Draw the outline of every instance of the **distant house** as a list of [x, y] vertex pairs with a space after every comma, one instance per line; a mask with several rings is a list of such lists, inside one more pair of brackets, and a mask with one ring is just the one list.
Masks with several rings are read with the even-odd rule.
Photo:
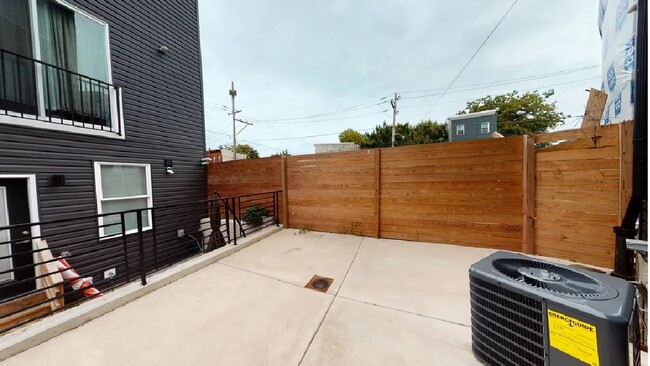
[[339, 152], [345, 151], [358, 150], [360, 146], [352, 142], [345, 142], [343, 143], [332, 143], [314, 144], [316, 154], [322, 153]]
[[449, 141], [461, 141], [491, 138], [493, 133], [496, 132], [497, 122], [496, 110], [489, 110], [450, 117], [447, 124], [449, 136]]
[[208, 157], [212, 159], [213, 162], [223, 162], [235, 160], [240, 160], [247, 158], [246, 154], [236, 153], [236, 159], [233, 159], [233, 154], [232, 150], [222, 149], [214, 149], [208, 151]]

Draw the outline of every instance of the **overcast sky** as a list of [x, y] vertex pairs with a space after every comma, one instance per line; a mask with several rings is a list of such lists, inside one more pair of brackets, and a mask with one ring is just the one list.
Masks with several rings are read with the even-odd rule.
[[[207, 145], [211, 148], [232, 143], [232, 121], [223, 106], [230, 109], [229, 84], [234, 80], [237, 91], [236, 108], [243, 110], [237, 117], [254, 123], [237, 135], [238, 142], [252, 144], [264, 157], [287, 148], [291, 154], [314, 153], [313, 143], [338, 142], [337, 133], [347, 128], [363, 130], [393, 119], [389, 100], [396, 91], [400, 94], [398, 122], [416, 123], [425, 118], [442, 122], [464, 108], [467, 101], [514, 90], [554, 89], [560, 111], [572, 115], [582, 115], [590, 87], [600, 88], [600, 38], [597, 25], [598, 0], [520, 0], [451, 89], [442, 97], [442, 93], [510, 6], [513, 0], [474, 0], [452, 1], [430, 0], [398, 0], [394, 1], [348, 0], [311, 1], [299, 0], [248, 0], [228, 1], [200, 0], [201, 41], [206, 112]], [[564, 128], [572, 128], [580, 119], [569, 118]]]

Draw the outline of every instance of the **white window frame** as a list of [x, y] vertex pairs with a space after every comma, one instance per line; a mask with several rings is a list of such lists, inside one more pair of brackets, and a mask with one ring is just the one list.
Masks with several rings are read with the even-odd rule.
[[[37, 191], [37, 180], [35, 174], [0, 174], [0, 179], [25, 179], [27, 187], [29, 212], [30, 216], [30, 223], [37, 223], [40, 221], [39, 216], [39, 211]], [[35, 239], [32, 239], [32, 250], [37, 250], [36, 241], [40, 239], [41, 234], [40, 225], [31, 225], [30, 228], [31, 233], [29, 234]], [[34, 263], [38, 263], [39, 261], [37, 252], [32, 253]], [[39, 266], [35, 267], [37, 277], [40, 273], [39, 270]], [[37, 288], [41, 288], [40, 282], [36, 281]]]
[[[122, 89], [113, 89], [109, 95], [112, 120], [110, 130], [93, 129], [93, 124], [86, 123], [64, 119], [53, 118], [51, 123], [45, 112], [45, 102], [42, 66], [37, 64], [35, 75], [38, 115], [21, 114], [13, 111], [8, 111], [0, 110], [0, 123], [28, 127], [98, 136], [119, 139], [125, 139], [125, 134], [123, 110], [123, 106], [118, 106], [118, 101], [122, 101]], [[82, 15], [105, 27], [106, 52], [108, 69], [108, 83], [113, 85], [110, 45], [110, 35], [108, 23], [74, 6], [63, 0], [52, 0], [57, 4]], [[30, 21], [32, 36], [32, 45], [33, 59], [42, 60], [41, 54], [37, 12], [37, 0], [28, 0]]]
[[[152, 186], [151, 175], [151, 168], [150, 164], [125, 163], [111, 162], [94, 162], [95, 191], [96, 195], [97, 211], [99, 215], [103, 215], [102, 203], [107, 201], [129, 199], [147, 198], [147, 208], [151, 208], [153, 205]], [[103, 195], [101, 175], [101, 166], [116, 166], [139, 167], [144, 167], [145, 169], [147, 193], [146, 195], [138, 195], [126, 197], [114, 198], [104, 198]], [[98, 216], [99, 232], [99, 239], [103, 240], [117, 237], [121, 237], [121, 233], [107, 236], [104, 233], [104, 216]], [[152, 209], [147, 210], [148, 220], [148, 226], [142, 228], [143, 231], [147, 231], [152, 229]], [[138, 229], [132, 229], [125, 232], [126, 235], [137, 233]]]
[[[0, 209], [6, 219], [6, 223], [0, 221], [0, 227], [9, 226], [9, 216], [6, 189], [5, 187], [0, 187], [0, 198], [3, 198], [4, 205], [0, 206]], [[9, 229], [6, 229], [7, 235], [8, 241], [9, 239], [9, 244], [2, 244], [8, 246], [8, 255], [12, 256], [11, 234]], [[0, 283], [7, 282], [15, 280], [15, 272], [9, 272], [9, 278], [4, 279], [4, 280], [0, 278]], [[11, 256], [8, 261], [9, 265], [9, 269], [14, 270], [13, 263]]]
[[[481, 122], [480, 126], [480, 130], [482, 134], [486, 133], [490, 133], [490, 122]], [[484, 130], [484, 126], [486, 126], [485, 132]]]
[[456, 135], [465, 135], [465, 125], [463, 124], [460, 124], [456, 125]]

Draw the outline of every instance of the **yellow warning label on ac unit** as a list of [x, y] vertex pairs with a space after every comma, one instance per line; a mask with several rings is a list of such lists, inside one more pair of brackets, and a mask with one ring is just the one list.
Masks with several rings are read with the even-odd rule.
[[548, 321], [550, 346], [578, 359], [592, 366], [599, 366], [599, 362], [596, 327], [590, 324], [549, 309], [548, 310]]

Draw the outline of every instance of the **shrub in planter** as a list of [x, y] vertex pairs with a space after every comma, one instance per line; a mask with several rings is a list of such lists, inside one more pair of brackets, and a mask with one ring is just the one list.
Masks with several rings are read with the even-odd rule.
[[254, 205], [247, 208], [243, 215], [243, 220], [247, 225], [252, 226], [257, 226], [262, 224], [265, 216], [267, 216], [267, 209], [263, 207], [258, 205]]

